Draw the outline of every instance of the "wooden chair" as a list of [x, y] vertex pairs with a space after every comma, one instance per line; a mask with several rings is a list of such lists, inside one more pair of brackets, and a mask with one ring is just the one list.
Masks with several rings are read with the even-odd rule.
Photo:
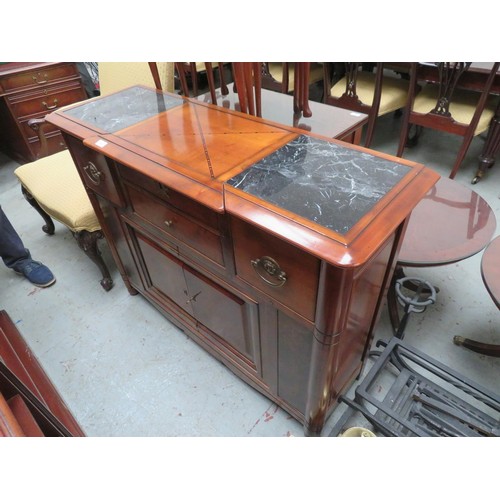
[[[490, 94], [490, 90], [500, 63], [494, 63], [484, 88], [481, 92], [461, 88], [461, 80], [472, 63], [456, 62], [437, 62], [438, 83], [424, 83], [420, 88], [421, 75], [425, 67], [417, 63], [411, 64], [410, 90], [404, 113], [397, 156], [401, 157], [406, 146], [416, 145], [422, 128], [428, 128], [462, 136], [463, 139], [449, 177], [454, 178], [467, 152], [473, 138], [487, 130], [491, 121], [494, 116], [498, 97]], [[410, 139], [409, 132], [412, 125], [417, 127], [416, 134]]]
[[368, 114], [368, 121], [365, 139], [365, 146], [369, 148], [372, 142], [377, 118], [404, 108], [407, 100], [409, 85], [408, 81], [399, 77], [384, 73], [384, 63], [376, 63], [374, 72], [369, 64], [367, 70], [364, 69], [362, 63], [354, 62], [345, 63], [345, 75], [333, 84], [328, 64], [324, 63], [324, 103]]
[[[263, 72], [263, 63], [259, 62], [233, 62], [232, 65], [235, 88], [238, 94], [239, 102], [241, 111], [250, 114], [261, 117], [262, 116], [261, 95]], [[293, 104], [295, 113], [302, 113], [309, 118], [312, 114], [308, 103], [309, 87], [310, 63], [306, 62], [294, 63], [295, 68], [294, 75], [294, 97]]]
[[[262, 69], [262, 88], [276, 91], [284, 93], [290, 93], [294, 92], [295, 78], [295, 63], [291, 62], [264, 62]], [[319, 82], [323, 80], [323, 64], [321, 63], [312, 62], [310, 63], [309, 77], [308, 81], [310, 85]]]
[[[113, 287], [113, 281], [99, 250], [97, 241], [103, 237], [100, 224], [68, 149], [18, 167], [14, 172], [20, 181], [22, 192], [26, 199], [40, 214], [45, 222], [42, 230], [50, 235], [54, 234], [55, 228], [52, 218], [65, 225], [72, 233], [80, 247], [98, 267], [102, 274], [101, 286], [107, 291]], [[135, 84], [154, 85], [154, 79], [147, 63], [99, 63], [99, 81], [102, 96]], [[173, 63], [158, 63], [158, 79], [167, 88], [173, 88]], [[45, 123], [44, 119], [30, 120], [30, 125], [38, 132], [43, 152], [47, 144], [43, 129]]]
[[[220, 62], [217, 63], [207, 62], [202, 63], [198, 62], [174, 62], [176, 75], [179, 81], [179, 84], [182, 95], [187, 96], [196, 96], [201, 95], [198, 78], [200, 73], [206, 73], [207, 81], [213, 104], [217, 104], [215, 92], [216, 87], [214, 71], [217, 67], [219, 74], [219, 79], [222, 95], [228, 95], [228, 89], [225, 81], [224, 70], [224, 63]], [[191, 90], [188, 84], [188, 77], [191, 82]]]

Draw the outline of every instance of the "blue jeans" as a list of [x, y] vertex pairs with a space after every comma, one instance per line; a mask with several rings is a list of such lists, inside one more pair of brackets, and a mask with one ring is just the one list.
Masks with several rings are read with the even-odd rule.
[[9, 268], [14, 268], [23, 261], [31, 258], [29, 250], [25, 248], [21, 239], [15, 230], [0, 205], [0, 256], [5, 264]]

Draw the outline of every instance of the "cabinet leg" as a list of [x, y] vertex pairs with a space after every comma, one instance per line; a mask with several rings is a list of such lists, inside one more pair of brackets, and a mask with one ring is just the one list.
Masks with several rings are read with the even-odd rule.
[[320, 437], [326, 420], [327, 413], [332, 399], [331, 389], [333, 377], [336, 371], [336, 365], [334, 358], [338, 339], [338, 335], [334, 334], [324, 334], [315, 329], [313, 344], [306, 405], [304, 429], [305, 436], [314, 437]]

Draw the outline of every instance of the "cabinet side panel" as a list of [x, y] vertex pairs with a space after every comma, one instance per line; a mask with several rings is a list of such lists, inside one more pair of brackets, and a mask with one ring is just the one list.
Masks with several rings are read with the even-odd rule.
[[312, 345], [313, 333], [303, 325], [281, 312], [278, 312], [278, 368], [279, 372], [278, 393], [279, 397], [298, 410], [301, 414], [305, 414], [305, 409], [307, 394], [309, 370], [312, 350]]

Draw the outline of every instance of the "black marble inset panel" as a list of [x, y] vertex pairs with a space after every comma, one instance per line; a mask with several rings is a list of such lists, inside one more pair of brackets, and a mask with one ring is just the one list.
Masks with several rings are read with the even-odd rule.
[[140, 87], [132, 87], [114, 94], [94, 100], [88, 101], [77, 107], [64, 111], [65, 114], [87, 123], [108, 133], [112, 133], [142, 121], [183, 103], [182, 98], [159, 93], [152, 89]]
[[250, 167], [240, 174], [227, 181], [232, 186], [312, 221], [341, 234], [345, 234], [367, 213], [409, 172], [410, 168], [399, 163], [308, 136], [302, 135]]

